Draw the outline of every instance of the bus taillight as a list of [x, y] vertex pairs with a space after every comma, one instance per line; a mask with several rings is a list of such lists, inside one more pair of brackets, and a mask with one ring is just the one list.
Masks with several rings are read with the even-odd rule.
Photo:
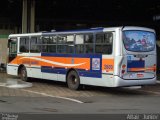
[[122, 65], [122, 69], [121, 73], [124, 74], [126, 70], [126, 65], [124, 64]]
[[122, 69], [125, 69], [126, 67], [126, 65], [124, 63], [122, 66]]
[[126, 73], [125, 72], [125, 70], [122, 70], [122, 74]]
[[156, 64], [154, 64], [154, 70], [152, 71], [156, 72]]

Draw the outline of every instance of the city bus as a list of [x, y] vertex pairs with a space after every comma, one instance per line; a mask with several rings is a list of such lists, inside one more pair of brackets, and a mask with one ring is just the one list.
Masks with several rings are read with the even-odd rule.
[[121, 87], [150, 85], [156, 83], [156, 42], [155, 31], [149, 28], [132, 26], [127, 26], [123, 27], [97, 28], [86, 29], [82, 30], [64, 31], [38, 32], [40, 33], [14, 34], [9, 35], [8, 42], [9, 56], [8, 54], [7, 74], [12, 75], [19, 76], [22, 80], [26, 81], [30, 78], [34, 78], [52, 80], [66, 82], [66, 83], [70, 89], [76, 90], [82, 85], [88, 85], [108, 87]]

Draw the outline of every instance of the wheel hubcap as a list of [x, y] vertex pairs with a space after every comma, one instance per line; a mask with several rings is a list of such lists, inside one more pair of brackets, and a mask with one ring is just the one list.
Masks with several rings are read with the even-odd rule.
[[71, 78], [72, 84], [76, 84], [77, 82], [77, 78], [75, 76], [71, 76]]

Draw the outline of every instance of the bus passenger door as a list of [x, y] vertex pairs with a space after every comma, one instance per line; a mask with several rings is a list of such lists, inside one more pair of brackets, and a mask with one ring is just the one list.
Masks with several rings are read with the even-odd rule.
[[7, 74], [16, 75], [17, 75], [17, 45], [18, 41], [17, 43], [17, 38], [10, 38], [8, 41], [8, 49], [9, 49], [8, 53], [9, 51], [8, 55], [8, 59], [7, 70]]
[[[17, 55], [17, 38], [11, 38], [8, 40], [9, 54], [8, 59], [8, 63], [12, 63], [13, 61], [13, 59], [14, 61]], [[16, 63], [15, 62], [15, 64], [16, 64]]]

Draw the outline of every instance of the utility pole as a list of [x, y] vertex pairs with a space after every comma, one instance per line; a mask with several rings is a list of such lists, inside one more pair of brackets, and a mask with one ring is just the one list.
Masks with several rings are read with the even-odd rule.
[[26, 33], [35, 32], [35, 0], [23, 0], [23, 4], [22, 15], [22, 33]]

